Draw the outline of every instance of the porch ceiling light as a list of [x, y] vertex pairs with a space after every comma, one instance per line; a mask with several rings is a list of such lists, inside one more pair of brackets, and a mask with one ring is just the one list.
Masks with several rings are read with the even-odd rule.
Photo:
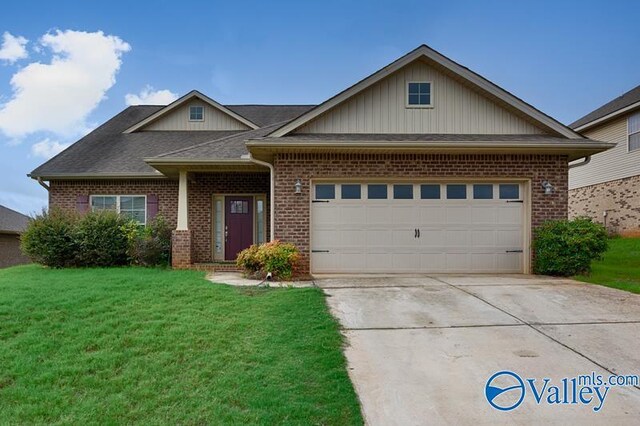
[[295, 194], [301, 194], [302, 192], [302, 184], [300, 179], [297, 179], [295, 185]]
[[545, 195], [550, 195], [554, 193], [555, 191], [555, 189], [553, 185], [548, 181], [544, 180], [542, 183], [542, 186], [544, 190]]

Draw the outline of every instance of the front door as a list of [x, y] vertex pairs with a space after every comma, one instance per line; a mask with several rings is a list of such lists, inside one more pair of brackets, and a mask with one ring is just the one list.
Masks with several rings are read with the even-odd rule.
[[225, 260], [235, 260], [238, 253], [253, 244], [253, 197], [231, 196], [226, 196], [225, 201]]

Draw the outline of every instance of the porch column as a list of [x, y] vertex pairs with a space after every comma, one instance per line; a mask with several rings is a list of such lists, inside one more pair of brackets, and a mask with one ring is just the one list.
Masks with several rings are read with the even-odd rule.
[[192, 262], [192, 237], [191, 232], [188, 228], [188, 192], [187, 171], [180, 171], [179, 175], [177, 227], [172, 233], [172, 257], [171, 262], [173, 268], [182, 269], [191, 267]]
[[179, 171], [179, 184], [178, 203], [177, 226], [176, 230], [188, 230], [188, 192], [187, 171]]

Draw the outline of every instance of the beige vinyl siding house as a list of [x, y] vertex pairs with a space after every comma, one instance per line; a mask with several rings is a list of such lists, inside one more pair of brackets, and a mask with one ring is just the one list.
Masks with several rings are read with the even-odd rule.
[[633, 100], [634, 90], [640, 95], [640, 90], [637, 88], [611, 102], [618, 102], [619, 109], [609, 112], [609, 118], [593, 116], [590, 122], [582, 123], [578, 122], [578, 126], [573, 126], [585, 136], [591, 139], [614, 143], [616, 147], [592, 156], [588, 165], [569, 169], [569, 217], [588, 216], [600, 223], [605, 224], [610, 232], [626, 234], [639, 232], [640, 228], [640, 149], [635, 149], [630, 142], [630, 134], [634, 130], [630, 124], [630, 120], [640, 120], [640, 105], [627, 109], [625, 105]]

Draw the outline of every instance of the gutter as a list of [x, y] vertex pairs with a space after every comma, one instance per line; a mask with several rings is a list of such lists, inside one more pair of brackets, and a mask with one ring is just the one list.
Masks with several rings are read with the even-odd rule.
[[569, 164], [568, 168], [571, 169], [583, 166], [589, 164], [591, 160], [591, 156], [590, 155], [588, 156], [583, 157], [583, 161], [578, 163], [570, 164]]
[[275, 183], [274, 166], [270, 163], [253, 158], [250, 152], [247, 157], [243, 156], [243, 158], [248, 158], [248, 160], [256, 164], [263, 166], [268, 167], [270, 171], [270, 241], [275, 241], [275, 193]]
[[49, 191], [50, 187], [49, 185], [45, 184], [42, 178], [43, 177], [37, 177], [37, 181], [39, 185], [40, 185], [48, 191]]

